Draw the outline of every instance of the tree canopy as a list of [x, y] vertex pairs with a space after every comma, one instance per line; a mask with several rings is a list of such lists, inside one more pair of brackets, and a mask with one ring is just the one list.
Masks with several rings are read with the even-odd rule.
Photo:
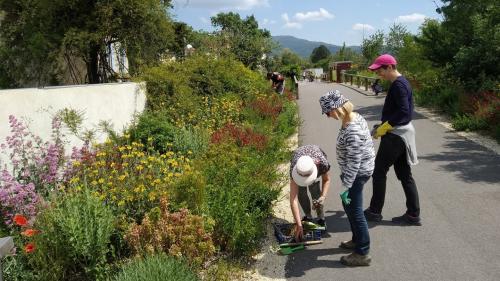
[[320, 61], [329, 57], [331, 53], [327, 47], [323, 45], [317, 46], [319, 47], [314, 48], [311, 54], [310, 59], [312, 63], [316, 63]]
[[170, 17], [167, 12], [170, 5], [170, 0], [130, 0], [125, 3], [119, 0], [0, 0], [0, 8], [4, 13], [4, 18], [1, 23], [0, 34], [3, 49], [0, 53], [5, 69], [9, 74], [9, 80], [18, 85], [39, 86], [57, 84], [63, 68], [69, 68], [69, 72], [77, 70], [76, 63], [84, 64], [86, 82], [93, 83], [105, 82], [113, 74], [107, 62], [108, 47], [114, 42], [118, 42], [122, 53], [126, 51], [132, 73], [139, 71], [142, 66], [157, 63], [170, 46], [173, 31]]
[[254, 16], [248, 16], [244, 19], [241, 18], [239, 14], [231, 12], [227, 13], [220, 13], [211, 18], [212, 25], [218, 29], [216, 47], [220, 51], [227, 50], [232, 54], [246, 66], [255, 69], [259, 66], [263, 56], [268, 54], [272, 51], [273, 44], [270, 32], [267, 30], [259, 28], [258, 23]]

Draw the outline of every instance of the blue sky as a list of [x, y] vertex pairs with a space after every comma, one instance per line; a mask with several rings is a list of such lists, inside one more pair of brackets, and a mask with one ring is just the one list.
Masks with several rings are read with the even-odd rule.
[[[379, 29], [385, 31], [395, 23], [404, 24], [410, 32], [417, 34], [419, 27], [426, 17], [439, 19], [440, 15], [436, 13], [436, 6], [432, 0], [334, 0], [305, 0], [301, 1], [287, 0], [242, 0], [238, 1], [228, 0], [173, 0], [174, 7], [171, 12], [176, 20], [184, 22], [190, 25], [196, 30], [213, 31], [209, 18], [220, 12], [238, 12], [242, 18], [253, 14], [259, 22], [259, 27], [269, 30], [272, 35], [291, 35], [296, 37], [313, 41], [319, 41], [339, 45], [344, 42], [348, 45], [361, 45], [363, 35], [367, 37]], [[437, 5], [442, 1], [436, 0]]]

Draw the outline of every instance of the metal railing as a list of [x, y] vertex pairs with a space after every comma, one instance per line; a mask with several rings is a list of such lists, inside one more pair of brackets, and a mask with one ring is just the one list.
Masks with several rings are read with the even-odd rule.
[[371, 86], [378, 78], [374, 77], [362, 76], [363, 75], [350, 74], [343, 72], [341, 72], [341, 82], [344, 83], [350, 83], [350, 86], [351, 85], [355, 84], [359, 89], [363, 86], [365, 87], [365, 91], [368, 91]]

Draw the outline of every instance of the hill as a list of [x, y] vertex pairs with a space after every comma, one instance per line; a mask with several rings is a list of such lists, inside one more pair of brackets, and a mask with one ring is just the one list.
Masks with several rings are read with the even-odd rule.
[[[329, 49], [332, 54], [338, 51], [342, 46], [335, 45], [322, 42], [311, 41], [290, 36], [272, 36], [273, 40], [280, 45], [278, 52], [285, 48], [288, 48], [302, 57], [307, 58], [311, 55], [313, 49], [318, 47], [321, 45], [325, 45]], [[361, 46], [347, 46], [352, 49], [356, 52], [361, 52]]]

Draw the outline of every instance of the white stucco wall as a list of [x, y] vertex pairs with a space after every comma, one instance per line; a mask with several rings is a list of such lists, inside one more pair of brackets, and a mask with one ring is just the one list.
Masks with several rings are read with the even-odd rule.
[[[85, 119], [81, 127], [89, 129], [96, 129], [100, 121], [105, 120], [111, 123], [115, 131], [121, 132], [123, 128], [127, 127], [133, 119], [134, 115], [143, 111], [145, 107], [146, 97], [143, 84], [133, 83], [112, 83], [106, 84], [67, 86], [55, 87], [0, 90], [0, 143], [4, 143], [6, 137], [10, 134], [9, 115], [13, 115], [20, 120], [29, 120], [28, 124], [31, 131], [45, 140], [50, 139], [52, 115], [59, 110], [66, 108], [74, 109], [79, 112], [83, 112]], [[76, 137], [68, 135], [67, 151], [74, 146], [80, 146], [83, 142]], [[97, 141], [104, 141], [106, 136], [98, 132]]]

